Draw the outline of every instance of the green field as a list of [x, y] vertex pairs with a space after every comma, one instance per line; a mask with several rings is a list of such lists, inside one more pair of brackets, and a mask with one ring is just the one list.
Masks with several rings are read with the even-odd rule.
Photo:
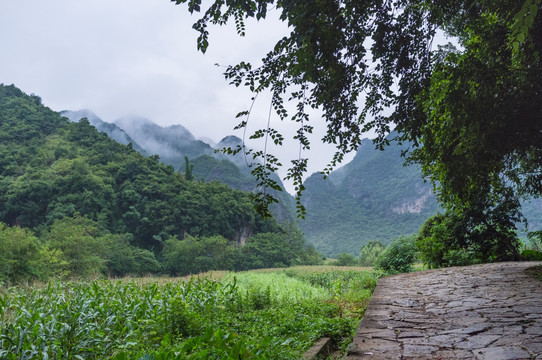
[[143, 278], [81, 282], [55, 282], [33, 286], [0, 288], [0, 359], [264, 359], [298, 359], [320, 337], [331, 337], [338, 350], [345, 351], [359, 323], [377, 281], [377, 275], [363, 268], [311, 267], [295, 267], [286, 269], [235, 273], [222, 272], [189, 278]]

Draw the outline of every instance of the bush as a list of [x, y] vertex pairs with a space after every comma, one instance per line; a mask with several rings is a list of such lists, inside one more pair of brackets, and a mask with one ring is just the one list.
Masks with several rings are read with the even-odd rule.
[[489, 215], [485, 221], [474, 218], [469, 214], [448, 212], [444, 214], [438, 214], [428, 219], [421, 228], [416, 244], [420, 252], [421, 260], [430, 268], [468, 265], [489, 262], [519, 260], [519, 241], [513, 227], [506, 224], [499, 224], [499, 217], [493, 218]]
[[393, 240], [389, 246], [378, 256], [375, 262], [375, 268], [390, 273], [408, 272], [412, 270], [412, 266], [417, 257], [417, 251], [415, 243], [415, 236], [405, 237], [401, 236], [398, 238]]
[[164, 270], [171, 275], [182, 275], [195, 274], [212, 270], [230, 270], [233, 265], [230, 261], [232, 248], [229, 244], [228, 240], [220, 236], [196, 238], [189, 236], [186, 239], [180, 240], [175, 237], [171, 237], [164, 242], [163, 254], [164, 260]]
[[45, 234], [43, 238], [47, 247], [52, 250], [60, 250], [62, 255], [62, 261], [66, 263], [67, 275], [84, 277], [93, 276], [106, 273], [106, 260], [107, 248], [105, 243], [100, 236], [97, 223], [80, 215], [70, 218], [64, 218], [60, 220], [56, 220]]
[[365, 244], [361, 249], [359, 259], [360, 266], [373, 266], [378, 256], [385, 250], [385, 246], [379, 241], [372, 240]]
[[542, 252], [542, 231], [535, 231], [533, 232], [529, 232], [527, 235], [529, 240], [529, 244], [528, 248], [531, 250], [537, 251], [538, 252]]
[[0, 282], [5, 281], [9, 282], [26, 281], [40, 278], [45, 265], [40, 255], [41, 251], [40, 245], [38, 240], [29, 230], [16, 227], [9, 227], [0, 222]]
[[337, 257], [336, 261], [333, 262], [332, 265], [337, 266], [354, 266], [358, 265], [358, 260], [352, 255], [348, 253], [344, 252], [340, 254]]
[[542, 261], [542, 252], [540, 252], [535, 250], [525, 249], [521, 254], [522, 259], [528, 261]]
[[119, 235], [117, 234], [109, 234], [103, 238], [108, 250], [106, 260], [106, 265], [110, 275], [115, 276], [124, 276], [129, 274], [136, 275], [144, 275], [152, 273], [158, 273], [161, 269], [161, 264], [157, 261], [153, 252], [130, 245], [130, 234]]

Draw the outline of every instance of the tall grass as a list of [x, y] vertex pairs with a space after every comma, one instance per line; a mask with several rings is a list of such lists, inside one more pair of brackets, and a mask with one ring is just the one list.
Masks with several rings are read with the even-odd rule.
[[280, 270], [267, 273], [255, 273], [221, 274], [222, 280], [200, 278], [159, 282], [150, 282], [137, 280], [77, 282], [52, 282], [42, 287], [6, 288], [0, 290], [0, 359], [138, 359], [144, 356], [148, 359], [222, 359], [246, 357], [268, 359], [296, 359], [320, 336], [330, 336], [339, 344], [352, 336], [360, 317], [344, 317], [344, 303], [349, 301], [346, 296], [353, 289], [370, 290], [374, 279], [370, 274], [363, 272], [325, 272], [315, 273]]
[[284, 272], [256, 273], [258, 272], [246, 272], [231, 275], [225, 279], [229, 282], [236, 282], [241, 292], [250, 293], [260, 293], [269, 292], [270, 300], [278, 305], [287, 302], [300, 302], [308, 299], [317, 300], [325, 300], [331, 298], [331, 293], [322, 287], [313, 285], [296, 278], [287, 276]]

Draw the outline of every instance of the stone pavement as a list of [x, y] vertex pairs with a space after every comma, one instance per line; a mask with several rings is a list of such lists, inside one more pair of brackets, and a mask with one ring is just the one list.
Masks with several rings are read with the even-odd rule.
[[542, 359], [542, 281], [532, 278], [525, 272], [527, 268], [542, 264], [531, 262], [513, 262], [449, 268], [397, 275], [380, 279], [354, 340], [353, 348], [346, 360], [371, 359], [488, 359], [494, 360], [511, 359]]

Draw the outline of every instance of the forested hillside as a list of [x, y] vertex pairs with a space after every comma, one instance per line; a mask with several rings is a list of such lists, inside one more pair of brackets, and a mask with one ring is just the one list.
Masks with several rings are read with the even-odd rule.
[[[228, 156], [215, 151], [227, 147], [234, 148], [242, 143], [241, 139], [234, 136], [227, 136], [213, 147], [207, 143], [194, 137], [189, 130], [180, 125], [162, 127], [145, 118], [134, 116], [128, 116], [118, 119], [113, 123], [104, 121], [89, 110], [81, 110], [77, 111], [63, 111], [61, 114], [76, 122], [85, 117], [100, 131], [105, 133], [118, 142], [127, 145], [131, 142], [134, 149], [145, 155], [158, 155], [161, 162], [168, 165], [172, 165], [176, 171], [185, 173], [188, 168], [195, 180], [207, 182], [216, 180], [229, 186], [233, 189], [251, 192], [256, 188], [256, 182], [246, 161], [242, 155]], [[286, 192], [271, 191], [280, 202], [269, 207], [276, 219], [281, 223], [294, 221], [295, 215], [293, 197]], [[273, 175], [273, 179], [283, 186], [279, 176]]]
[[355, 157], [350, 163], [330, 174], [329, 178], [325, 180], [321, 174], [315, 173], [305, 181], [306, 189], [303, 200], [307, 210], [306, 220], [300, 224], [309, 242], [326, 255], [335, 255], [345, 251], [358, 256], [361, 247], [370, 240], [379, 240], [387, 244], [392, 238], [417, 232], [425, 220], [437, 212], [438, 206], [430, 183], [424, 183], [418, 166], [403, 166], [405, 160], [401, 155], [402, 146], [393, 143], [383, 151], [377, 150], [369, 139], [364, 139]]
[[[365, 138], [354, 159], [349, 163], [333, 172], [324, 180], [321, 174], [315, 173], [305, 181], [306, 190], [303, 200], [307, 210], [306, 220], [300, 224], [309, 242], [324, 254], [333, 256], [342, 252], [347, 252], [357, 256], [362, 246], [371, 240], [377, 240], [386, 244], [398, 236], [418, 233], [421, 226], [428, 218], [443, 210], [438, 204], [430, 182], [424, 182], [419, 165], [405, 165], [405, 159], [400, 152], [406, 149], [406, 145], [399, 145], [394, 141], [382, 151], [375, 148], [371, 140]], [[522, 211], [528, 223], [528, 231], [540, 231], [542, 227], [542, 199], [530, 199], [522, 201]], [[521, 237], [526, 237], [525, 224], [519, 223], [517, 227]], [[388, 138], [394, 137], [393, 132]]]
[[[135, 250], [147, 251], [143, 257], [161, 260], [161, 264], [152, 268], [155, 272], [164, 269], [173, 274], [183, 272], [174, 263], [167, 264], [168, 254], [162, 251], [182, 248], [191, 250], [194, 257], [204, 255], [208, 258], [196, 271], [216, 267], [208, 243], [221, 247], [220, 257], [225, 255], [224, 249], [239, 243], [252, 243], [251, 236], [266, 233], [265, 240], [284, 246], [281, 242], [294, 241], [300, 250], [304, 251], [303, 239], [292, 230], [288, 235], [271, 219], [264, 220], [254, 210], [249, 194], [216, 182], [205, 183], [187, 180], [171, 166], [161, 164], [156, 156], [145, 157], [131, 147], [117, 143], [90, 125], [88, 121], [71, 122], [41, 104], [41, 99], [36, 95], [28, 96], [15, 87], [1, 84], [0, 89], [0, 221], [8, 226], [1, 229], [0, 242], [3, 248], [14, 246], [12, 255], [21, 257], [24, 252], [31, 253], [36, 246], [43, 251], [55, 249], [61, 252], [47, 253], [63, 259], [60, 263], [78, 263], [86, 259], [73, 260], [78, 256], [84, 256], [86, 245], [90, 258], [102, 265], [111, 264], [119, 259], [107, 259], [113, 248], [129, 252], [131, 261], [141, 253]], [[13, 226], [27, 228], [28, 232], [19, 233], [29, 244], [25, 251], [18, 249], [13, 236], [6, 233], [17, 232]], [[229, 268], [244, 266], [241, 255], [232, 251], [230, 263], [221, 265]], [[121, 273], [142, 269], [136, 262], [128, 269], [115, 271], [109, 266], [108, 271]], [[296, 257], [289, 255], [288, 261], [283, 259], [282, 265], [286, 265]], [[81, 275], [74, 267], [69, 272]], [[34, 234], [41, 240], [36, 243]], [[102, 266], [95, 267], [106, 272]], [[10, 256], [7, 250], [3, 257]]]
[[122, 129], [113, 123], [109, 123], [104, 121], [91, 111], [87, 109], [75, 111], [67, 110], [61, 111], [60, 114], [74, 122], [77, 122], [83, 118], [86, 118], [90, 124], [96, 128], [99, 132], [103, 132], [117, 142], [126, 145], [132, 144], [132, 147], [137, 151], [144, 155], [148, 155], [146, 151], [136, 142]]

